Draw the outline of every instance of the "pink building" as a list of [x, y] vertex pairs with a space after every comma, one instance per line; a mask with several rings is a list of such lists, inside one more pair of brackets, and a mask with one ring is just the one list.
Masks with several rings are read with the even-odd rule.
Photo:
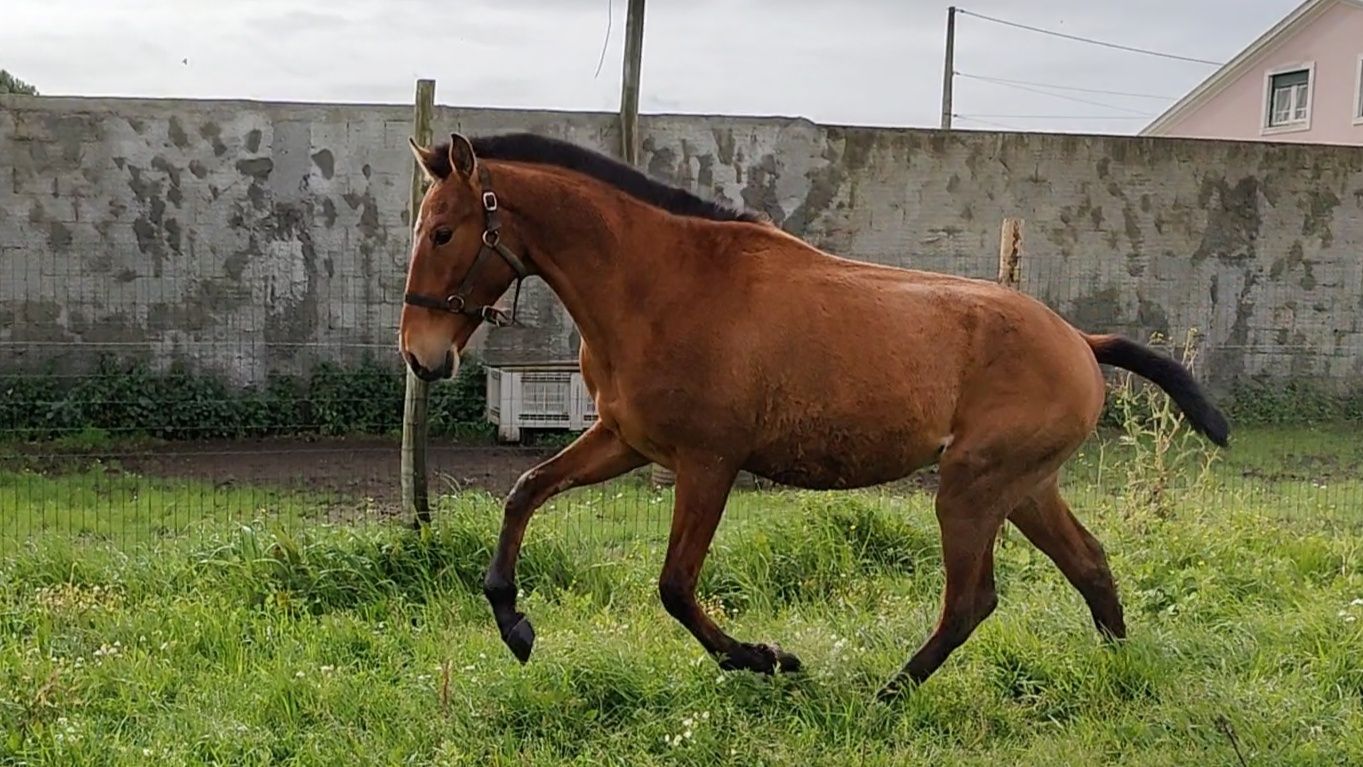
[[1141, 131], [1140, 135], [1363, 145], [1363, 0], [1307, 0]]

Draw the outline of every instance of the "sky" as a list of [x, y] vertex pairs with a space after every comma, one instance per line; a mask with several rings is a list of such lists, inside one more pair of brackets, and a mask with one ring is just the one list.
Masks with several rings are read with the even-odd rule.
[[[435, 78], [437, 102], [444, 105], [603, 110], [619, 108], [626, 0], [142, 0], [5, 0], [0, 19], [0, 66], [47, 94], [250, 99], [325, 102], [410, 103], [416, 78]], [[911, 0], [651, 0], [646, 7], [640, 111], [797, 116], [831, 124], [930, 127], [940, 123], [946, 3]], [[1133, 134], [1216, 69], [1210, 65], [1152, 57], [1046, 36], [964, 15], [957, 18], [955, 69], [966, 75], [1021, 81], [1022, 86], [958, 77], [955, 88], [956, 127]], [[973, 0], [960, 6], [968, 11], [1075, 35], [1217, 62], [1228, 60], [1293, 9], [1301, 0]], [[1033, 83], [1143, 94], [1139, 97], [1037, 88]]]

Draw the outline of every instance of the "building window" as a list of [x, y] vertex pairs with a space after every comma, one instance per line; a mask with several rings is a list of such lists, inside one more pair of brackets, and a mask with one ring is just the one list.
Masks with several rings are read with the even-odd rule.
[[1268, 127], [1277, 127], [1305, 123], [1308, 116], [1309, 83], [1310, 73], [1307, 68], [1274, 74], [1270, 76]]

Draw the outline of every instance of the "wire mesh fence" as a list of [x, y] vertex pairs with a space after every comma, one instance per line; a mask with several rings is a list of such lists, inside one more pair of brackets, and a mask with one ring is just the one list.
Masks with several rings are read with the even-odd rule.
[[[224, 342], [180, 345], [174, 363], [157, 368], [119, 344], [64, 345], [24, 340], [8, 342], [10, 356], [49, 360], [47, 367], [14, 368], [3, 376], [0, 412], [0, 545], [9, 551], [41, 537], [127, 546], [241, 524], [293, 525], [401, 522], [399, 468], [403, 373], [395, 353], [379, 343], [340, 348], [303, 370], [272, 371], [252, 385], [236, 385], [189, 365], [199, 353], [218, 354]], [[1233, 448], [1218, 452], [1182, 426], [1166, 396], [1125, 375], [1114, 375], [1102, 427], [1067, 467], [1064, 484], [1075, 507], [1159, 509], [1195, 505], [1211, 514], [1228, 503], [1258, 507], [1269, 521], [1280, 516], [1317, 519], [1323, 524], [1363, 525], [1363, 440], [1358, 433], [1363, 401], [1335, 371], [1358, 363], [1360, 349], [1241, 345], [1213, 344], [1215, 318], [1193, 299], [1206, 288], [1190, 280], [1185, 303], [1159, 308], [1172, 317], [1208, 317], [1214, 326], [1202, 329], [1169, 321], [1153, 342], [1192, 365], [1199, 377], [1214, 385], [1234, 418]], [[574, 435], [572, 428], [524, 429], [519, 444], [503, 444], [487, 417], [489, 388], [498, 405], [533, 413], [562, 410], [583, 394], [549, 392], [543, 380], [507, 392], [509, 377], [485, 370], [475, 359], [466, 364], [457, 380], [433, 387], [430, 462], [436, 508], [475, 498], [492, 510], [522, 472], [550, 455]], [[604, 485], [576, 490], [554, 500], [546, 509], [579, 535], [665, 536], [671, 509], [669, 488], [654, 486], [646, 469]], [[1055, 259], [1024, 258], [1021, 286], [1070, 317], [1087, 311]], [[900, 483], [842, 494], [880, 507], [929, 505], [936, 478], [929, 468]], [[745, 475], [730, 504], [730, 515], [753, 515], [778, 507], [790, 491]], [[254, 367], [257, 359], [291, 359], [297, 350], [243, 342], [233, 353]], [[1215, 368], [1229, 358], [1258, 368], [1229, 380]], [[1290, 322], [1274, 334], [1291, 338], [1300, 330]], [[578, 409], [574, 418], [589, 420], [595, 414]], [[548, 425], [562, 427], [569, 421], [546, 418]], [[391, 325], [372, 332], [391, 337]]]

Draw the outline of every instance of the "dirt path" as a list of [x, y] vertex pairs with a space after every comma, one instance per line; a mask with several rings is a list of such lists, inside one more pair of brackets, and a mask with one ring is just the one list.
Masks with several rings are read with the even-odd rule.
[[[144, 476], [205, 481], [218, 487], [249, 486], [297, 490], [371, 500], [383, 506], [400, 501], [400, 444], [396, 439], [364, 438], [266, 438], [158, 444], [110, 451], [66, 451], [56, 454], [26, 449], [23, 454], [47, 471], [89, 464], [92, 459]], [[505, 493], [521, 473], [554, 452], [553, 448], [474, 446], [433, 443], [427, 448], [432, 492], [447, 492], [452, 486], [483, 489], [498, 495]]]

